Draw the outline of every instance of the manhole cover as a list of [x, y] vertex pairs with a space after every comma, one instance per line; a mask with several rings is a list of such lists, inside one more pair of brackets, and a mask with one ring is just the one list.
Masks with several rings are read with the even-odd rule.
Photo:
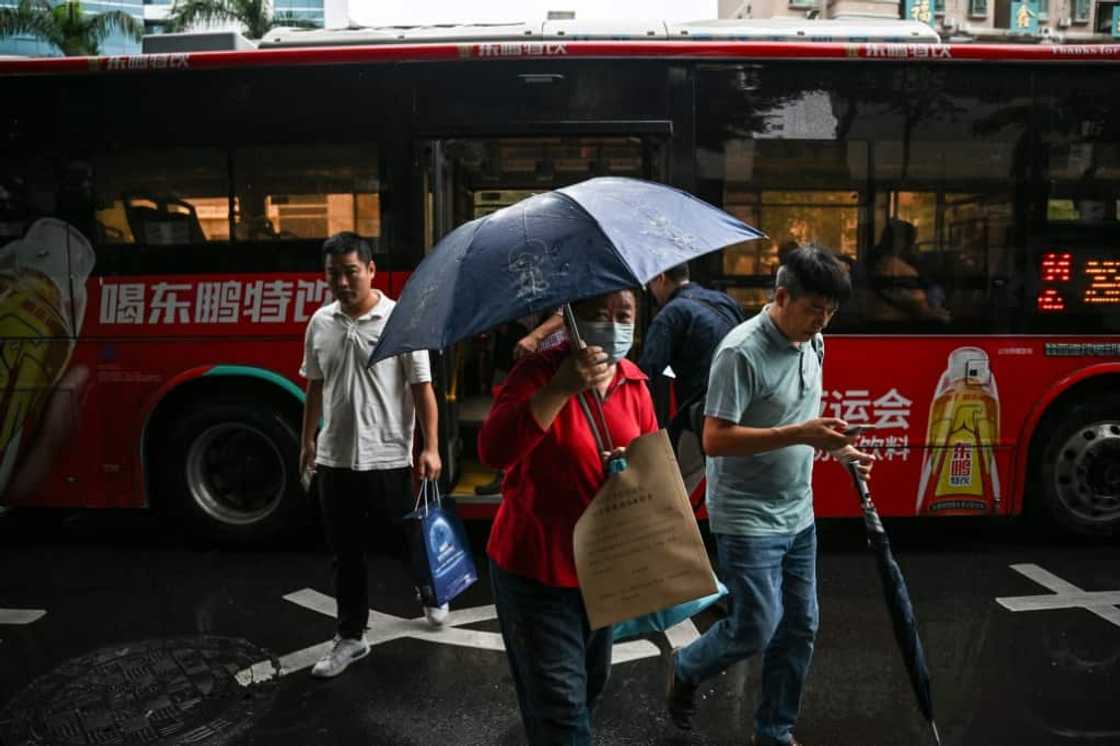
[[243, 686], [235, 679], [237, 672], [271, 655], [242, 639], [215, 637], [186, 637], [140, 642], [104, 648], [65, 663], [22, 690], [0, 713], [0, 742], [8, 746], [39, 744], [157, 744], [161, 746], [184, 744], [216, 746], [241, 733], [270, 708], [276, 693], [275, 680]]

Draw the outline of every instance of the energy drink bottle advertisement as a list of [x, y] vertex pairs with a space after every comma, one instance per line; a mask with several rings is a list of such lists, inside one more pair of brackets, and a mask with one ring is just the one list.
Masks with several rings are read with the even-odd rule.
[[86, 306], [86, 281], [94, 267], [94, 252], [85, 237], [70, 225], [57, 219], [45, 218], [34, 222], [24, 236], [0, 247], [0, 495], [4, 494], [13, 476], [21, 451], [29, 448], [29, 442], [36, 434], [45, 405], [65, 371], [76, 344]]
[[932, 399], [927, 429], [926, 452], [922, 466], [916, 509], [918, 514], [957, 515], [977, 515], [997, 512], [1001, 497], [1000, 484], [994, 449], [999, 442], [1000, 408], [998, 391], [987, 353], [978, 347], [958, 347], [949, 354], [947, 368], [941, 375]]

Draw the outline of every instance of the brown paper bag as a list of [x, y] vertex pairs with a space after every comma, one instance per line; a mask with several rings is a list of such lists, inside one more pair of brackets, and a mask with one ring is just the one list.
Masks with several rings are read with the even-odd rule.
[[592, 630], [715, 593], [714, 574], [665, 429], [636, 438], [626, 449], [628, 468], [609, 477], [575, 525], [574, 546], [576, 570]]

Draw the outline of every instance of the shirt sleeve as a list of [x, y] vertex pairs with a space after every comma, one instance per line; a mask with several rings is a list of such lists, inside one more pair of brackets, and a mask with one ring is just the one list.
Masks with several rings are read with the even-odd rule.
[[305, 331], [304, 350], [304, 356], [298, 373], [303, 377], [309, 380], [322, 380], [324, 375], [319, 365], [314, 344], [314, 330], [316, 323], [315, 316], [312, 316]]
[[530, 410], [530, 399], [551, 378], [552, 372], [539, 354], [523, 358], [512, 370], [502, 384], [490, 412], [479, 433], [478, 440], [478, 451], [481, 462], [490, 467], [504, 469], [526, 456], [543, 440], [547, 432], [541, 428]]
[[644, 338], [638, 366], [651, 382], [664, 371], [665, 367], [670, 364], [673, 338], [675, 334], [675, 315], [671, 306], [667, 306], [655, 316], [648, 329]]
[[709, 377], [709, 383], [704, 412], [706, 416], [714, 417], [734, 423], [739, 425], [755, 391], [756, 375], [748, 357], [744, 352], [733, 347], [725, 347], [719, 351], [713, 361]]
[[430, 366], [430, 355], [426, 349], [402, 354], [398, 357], [403, 367], [407, 384], [413, 384], [432, 382]]

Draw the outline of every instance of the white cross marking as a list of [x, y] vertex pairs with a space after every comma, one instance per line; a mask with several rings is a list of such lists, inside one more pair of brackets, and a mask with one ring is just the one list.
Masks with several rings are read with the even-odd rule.
[[1053, 594], [997, 598], [996, 602], [1013, 612], [1050, 610], [1069, 608], [1083, 608], [1120, 628], [1120, 591], [1087, 592], [1034, 564], [1016, 564], [1009, 567], [1054, 592]]
[[[451, 611], [442, 628], [433, 628], [421, 617], [408, 619], [387, 614], [371, 609], [366, 638], [371, 647], [402, 638], [414, 638], [433, 642], [494, 651], [505, 651], [500, 633], [463, 629], [457, 627], [497, 619], [496, 609], [492, 604]], [[310, 667], [331, 649], [334, 641], [327, 641], [280, 656], [278, 672], [272, 660], [260, 661], [236, 674], [237, 681], [244, 686], [268, 680], [277, 675], [284, 676]], [[311, 589], [306, 588], [283, 596], [285, 600], [333, 618], [337, 618], [337, 603], [334, 598]], [[659, 655], [659, 649], [650, 642], [638, 640], [614, 645], [612, 663], [622, 663]], [[686, 645], [698, 637], [699, 633], [690, 618], [665, 632], [674, 648]]]
[[43, 617], [46, 613], [46, 610], [36, 609], [14, 609], [0, 608], [0, 624], [7, 625], [27, 625], [32, 623]]

